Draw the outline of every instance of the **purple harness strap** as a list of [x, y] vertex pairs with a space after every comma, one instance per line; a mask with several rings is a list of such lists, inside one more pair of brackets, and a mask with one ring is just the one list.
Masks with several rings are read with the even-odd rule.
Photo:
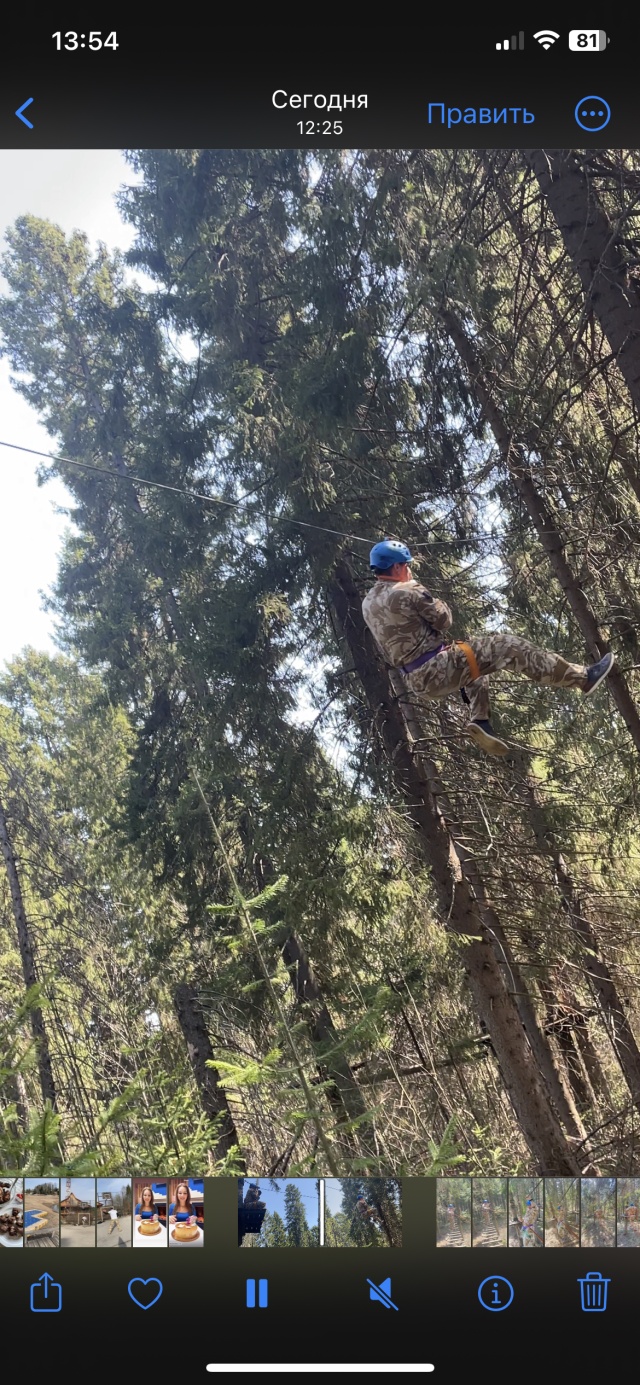
[[428, 662], [440, 653], [445, 647], [444, 641], [435, 649], [428, 651], [406, 665], [400, 666], [400, 670], [404, 675], [409, 674]]

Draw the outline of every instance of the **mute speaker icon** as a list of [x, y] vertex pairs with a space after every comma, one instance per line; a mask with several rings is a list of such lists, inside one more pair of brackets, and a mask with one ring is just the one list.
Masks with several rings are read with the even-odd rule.
[[396, 1311], [399, 1311], [396, 1304], [392, 1301], [391, 1294], [391, 1279], [387, 1278], [378, 1285], [374, 1284], [370, 1279], [366, 1281], [370, 1287], [370, 1300], [381, 1302], [386, 1308], [392, 1308]]

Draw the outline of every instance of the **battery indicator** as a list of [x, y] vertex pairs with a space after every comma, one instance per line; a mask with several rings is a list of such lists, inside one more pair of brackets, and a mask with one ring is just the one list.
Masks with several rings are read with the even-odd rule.
[[574, 51], [583, 52], [603, 51], [610, 41], [605, 31], [596, 29], [590, 30], [574, 30], [569, 33], [569, 48]]

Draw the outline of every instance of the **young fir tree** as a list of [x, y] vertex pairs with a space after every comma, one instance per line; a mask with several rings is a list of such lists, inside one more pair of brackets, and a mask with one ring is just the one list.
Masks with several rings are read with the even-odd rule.
[[298, 1187], [292, 1182], [288, 1182], [285, 1189], [284, 1204], [285, 1212], [284, 1219], [288, 1245], [299, 1248], [303, 1248], [309, 1244], [309, 1229], [303, 1197]]

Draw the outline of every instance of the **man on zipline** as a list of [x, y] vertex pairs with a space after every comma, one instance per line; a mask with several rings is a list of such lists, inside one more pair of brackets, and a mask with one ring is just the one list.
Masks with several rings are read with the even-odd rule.
[[410, 567], [412, 556], [407, 546], [395, 540], [386, 539], [372, 547], [369, 561], [376, 581], [363, 600], [363, 617], [388, 662], [407, 676], [411, 690], [424, 699], [441, 699], [459, 689], [470, 710], [467, 733], [476, 745], [490, 755], [505, 756], [510, 747], [495, 734], [490, 721], [489, 688], [487, 675], [504, 670], [521, 674], [540, 684], [578, 689], [589, 696], [611, 671], [614, 660], [610, 652], [590, 667], [570, 663], [554, 653], [543, 651], [517, 635], [504, 632], [446, 644], [442, 637], [453, 621], [450, 608], [412, 578]]

